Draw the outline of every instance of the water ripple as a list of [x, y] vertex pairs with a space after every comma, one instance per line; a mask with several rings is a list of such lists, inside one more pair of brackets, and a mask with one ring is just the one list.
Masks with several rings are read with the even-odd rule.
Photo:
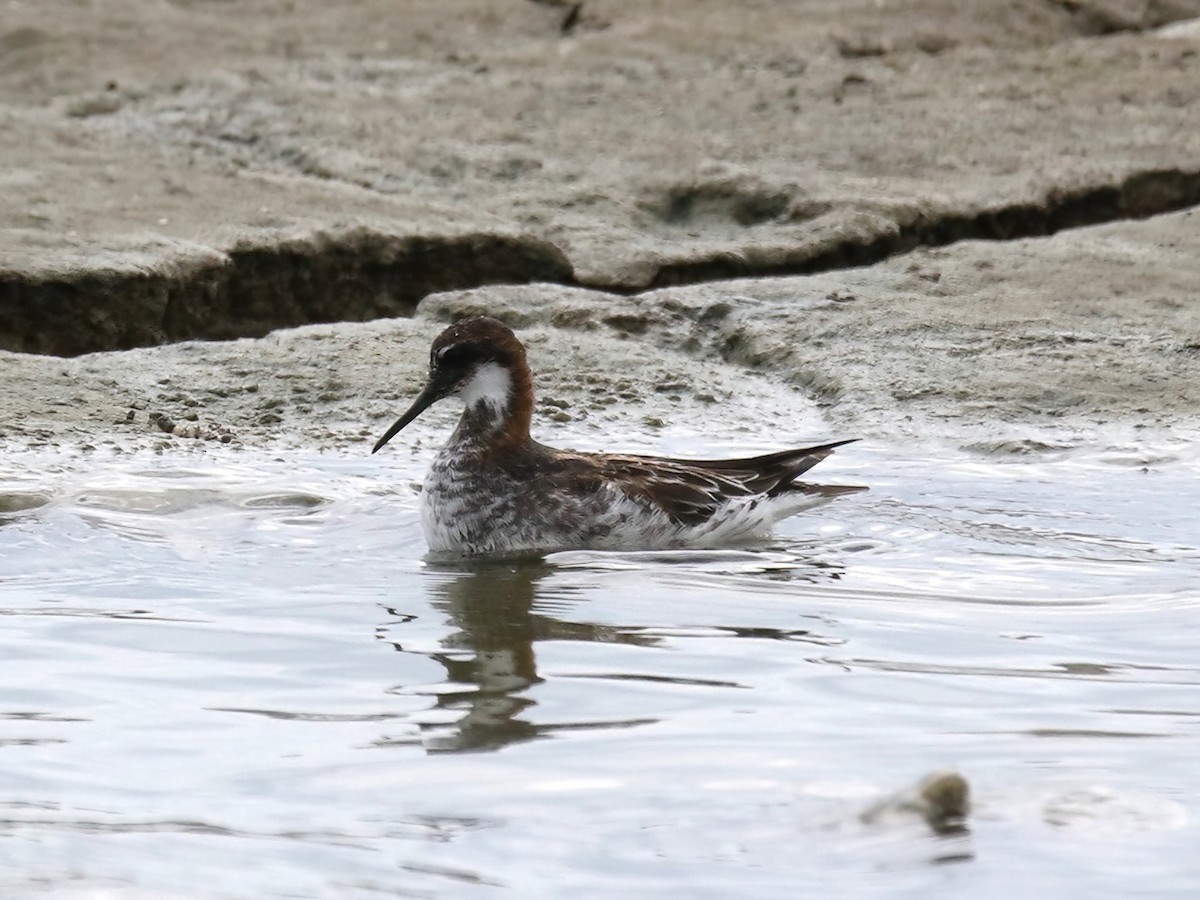
[[[795, 892], [943, 896], [970, 875], [972, 897], [998, 900], [1014, 893], [1137, 893], [1148, 871], [1183, 897], [1200, 876], [1189, 872], [1200, 806], [1199, 670], [1191, 636], [1200, 595], [1200, 497], [1192, 468], [1161, 463], [1150, 473], [1084, 460], [1001, 462], [960, 457], [912, 459], [883, 446], [830, 459], [839, 479], [872, 484], [870, 495], [791, 519], [764, 545], [724, 551], [550, 554], [541, 559], [442, 562], [426, 558], [414, 488], [425, 449], [388, 467], [365, 454], [291, 459], [218, 449], [201, 456], [57, 459], [7, 454], [0, 477], [0, 657], [7, 661], [0, 739], [6, 774], [0, 796], [6, 867], [0, 891], [20, 895], [32, 878], [93, 893], [115, 885], [155, 897], [344, 896], [365, 892], [457, 896], [468, 889], [530, 894], [553, 882], [582, 895], [792, 896]], [[864, 824], [862, 810], [928, 770], [953, 765], [969, 777], [976, 806], [966, 833], [947, 841], [910, 816]]]

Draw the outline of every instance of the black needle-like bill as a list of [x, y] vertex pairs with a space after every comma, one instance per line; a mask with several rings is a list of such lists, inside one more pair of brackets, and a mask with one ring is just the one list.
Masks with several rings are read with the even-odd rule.
[[375, 444], [372, 451], [372, 455], [385, 445], [398, 433], [415, 419], [427, 408], [446, 394], [446, 386], [437, 380], [431, 378], [409, 408], [387, 431]]

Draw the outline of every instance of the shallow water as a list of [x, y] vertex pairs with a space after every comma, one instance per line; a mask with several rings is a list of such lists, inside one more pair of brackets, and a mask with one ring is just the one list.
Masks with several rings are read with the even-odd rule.
[[[937, 453], [921, 458], [859, 445], [821, 464], [825, 481], [869, 484], [873, 490], [788, 522], [770, 544], [747, 551], [624, 554], [560, 553], [539, 561], [456, 565], [426, 563], [415, 507], [420, 465], [394, 458], [276, 457], [223, 450], [187, 456], [64, 457], [10, 452], [0, 470], [0, 894], [6, 897], [372, 897], [553, 896], [724, 897], [1017, 896], [1194, 896], [1199, 885], [1200, 659], [1194, 631], [1200, 599], [1200, 460], [1168, 455], [1144, 467], [1138, 456], [1002, 462]], [[970, 779], [975, 804], [966, 834], [939, 837], [903, 814], [865, 825], [859, 812], [930, 770], [951, 767]]]

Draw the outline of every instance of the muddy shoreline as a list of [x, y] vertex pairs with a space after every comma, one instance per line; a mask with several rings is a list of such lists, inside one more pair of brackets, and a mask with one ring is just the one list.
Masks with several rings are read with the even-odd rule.
[[[0, 360], [9, 388], [0, 399], [0, 431], [7, 446], [184, 446], [191, 442], [350, 449], [413, 390], [437, 324], [465, 312], [491, 312], [524, 329], [543, 350], [542, 393], [640, 442], [643, 422], [706, 422], [728, 434], [754, 428], [739, 402], [792, 423], [783, 439], [832, 433], [1001, 454], [1184, 443], [1194, 437], [1200, 404], [1200, 253], [1200, 134], [1192, 121], [1200, 89], [1200, 1], [1017, 3], [975, 12], [949, 2], [760, 4], [739, 14], [723, 4], [586, 3], [568, 28], [563, 7], [536, 3], [411, 4], [402, 23], [382, 0], [335, 12], [308, 0], [232, 9], [215, 3], [88, 5], [54, 1], [10, 9], [0, 31], [0, 149], [7, 202], [0, 214]], [[568, 407], [545, 406], [547, 428], [566, 423]], [[704, 383], [689, 395], [662, 386]]]

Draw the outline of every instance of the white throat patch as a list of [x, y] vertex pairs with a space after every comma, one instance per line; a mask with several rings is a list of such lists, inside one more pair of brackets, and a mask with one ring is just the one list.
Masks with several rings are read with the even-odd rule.
[[478, 367], [470, 381], [461, 389], [460, 395], [469, 409], [481, 403], [485, 404], [494, 415], [499, 415], [509, 406], [511, 391], [511, 379], [509, 371], [504, 367], [494, 362], [488, 362]]

